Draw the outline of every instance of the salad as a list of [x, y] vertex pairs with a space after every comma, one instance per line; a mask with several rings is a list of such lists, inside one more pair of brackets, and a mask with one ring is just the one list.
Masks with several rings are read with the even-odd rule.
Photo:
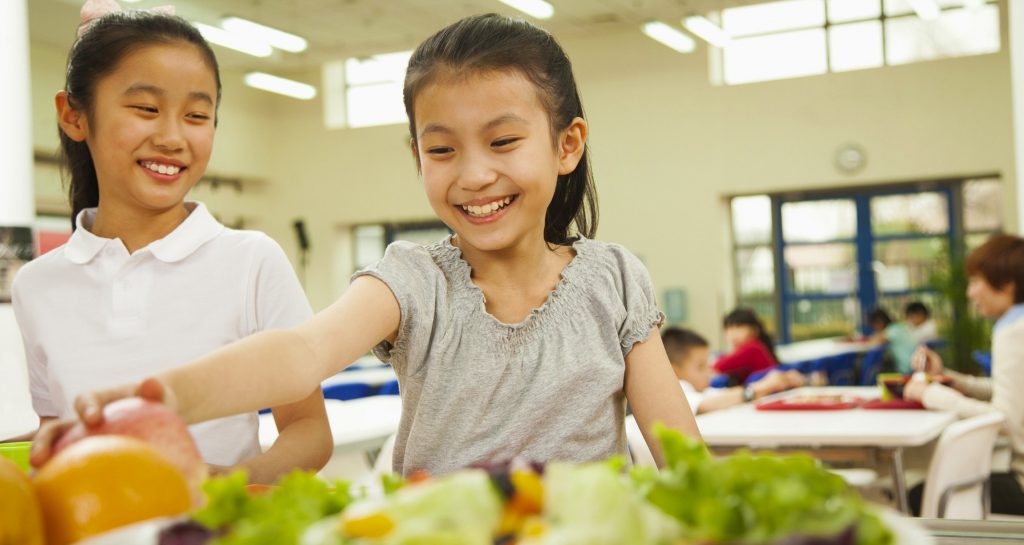
[[772, 545], [891, 545], [895, 537], [867, 504], [839, 478], [808, 456], [757, 455], [746, 452], [714, 459], [701, 444], [674, 431], [657, 428], [666, 460], [666, 468], [636, 467], [627, 470], [622, 459], [583, 464], [551, 463], [544, 466], [508, 464], [464, 470], [440, 477], [386, 478], [382, 495], [352, 494], [343, 482], [330, 486], [311, 474], [293, 473], [262, 496], [247, 493], [244, 473], [212, 480], [205, 487], [210, 502], [188, 520], [163, 530], [159, 545], [676, 545], [699, 544]]

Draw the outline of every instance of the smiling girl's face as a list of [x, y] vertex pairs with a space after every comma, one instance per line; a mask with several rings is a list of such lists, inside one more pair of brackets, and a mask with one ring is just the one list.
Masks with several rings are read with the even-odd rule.
[[62, 127], [71, 138], [87, 142], [96, 170], [102, 206], [124, 206], [154, 212], [161, 212], [179, 205], [205, 172], [212, 151], [217, 91], [215, 74], [198, 49], [190, 44], [162, 44], [143, 47], [125, 56], [114, 70], [97, 83], [89, 116], [77, 111], [77, 126], [68, 126], [66, 116], [61, 117]]
[[415, 97], [415, 150], [429, 201], [437, 216], [459, 236], [459, 243], [483, 251], [505, 251], [543, 243], [545, 214], [554, 193], [558, 176], [574, 171], [582, 155], [586, 132], [585, 121], [577, 119], [553, 141], [550, 121], [533, 84], [516, 71], [498, 71], [459, 77], [442, 77], [424, 87]]

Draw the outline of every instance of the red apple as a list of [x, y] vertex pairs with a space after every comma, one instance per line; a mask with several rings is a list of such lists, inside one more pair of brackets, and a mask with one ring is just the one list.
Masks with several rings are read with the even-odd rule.
[[187, 427], [174, 411], [163, 404], [134, 397], [115, 401], [103, 407], [104, 421], [99, 427], [89, 428], [79, 421], [55, 442], [53, 454], [55, 455], [68, 446], [85, 437], [97, 435], [123, 435], [143, 440], [153, 446], [180, 470], [188, 483], [194, 504], [198, 505], [202, 500], [201, 485], [207, 476], [207, 468]]

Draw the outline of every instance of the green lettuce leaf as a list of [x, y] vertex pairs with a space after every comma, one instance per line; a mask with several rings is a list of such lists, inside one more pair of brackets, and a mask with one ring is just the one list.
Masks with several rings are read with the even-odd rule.
[[712, 458], [701, 443], [657, 425], [654, 431], [662, 442], [666, 466], [661, 472], [645, 469], [633, 470], [632, 475], [634, 484], [652, 504], [682, 523], [685, 537], [693, 541], [719, 543], [769, 544], [792, 535], [821, 536], [836, 535], [852, 525], [858, 525], [858, 545], [887, 545], [893, 542], [892, 534], [870, 511], [860, 496], [846, 485], [843, 479], [825, 470], [817, 460], [805, 455], [763, 455], [742, 451], [724, 458]]
[[251, 496], [245, 491], [246, 475], [242, 472], [236, 472], [229, 476], [209, 480], [203, 487], [209, 499], [207, 506], [193, 515], [194, 519], [210, 528], [228, 530], [224, 536], [214, 541], [213, 545], [297, 545], [299, 537], [312, 524], [324, 518], [341, 512], [354, 499], [350, 496], [348, 483], [341, 481], [330, 484], [321, 480], [312, 472], [295, 471], [284, 477], [267, 494]]

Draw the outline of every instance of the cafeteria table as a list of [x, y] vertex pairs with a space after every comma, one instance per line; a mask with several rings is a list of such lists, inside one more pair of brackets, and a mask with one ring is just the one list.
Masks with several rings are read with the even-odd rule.
[[780, 364], [789, 364], [817, 360], [824, 358], [853, 353], [858, 354], [866, 353], [877, 346], [864, 341], [855, 341], [839, 337], [806, 341], [777, 345], [774, 350]]
[[[745, 404], [727, 409], [699, 415], [696, 420], [704, 440], [715, 452], [727, 452], [738, 449], [811, 450], [816, 457], [833, 458], [857, 453], [886, 455], [891, 459], [894, 484], [899, 508], [905, 513], [909, 513], [903, 458], [904, 449], [922, 446], [936, 439], [956, 417], [952, 412], [920, 410], [867, 410], [858, 408], [845, 410], [758, 411], [753, 404]], [[850, 394], [866, 399], [878, 398], [878, 387], [805, 387], [770, 396], [767, 400], [802, 394]]]
[[[402, 411], [401, 397], [392, 395], [380, 395], [347, 401], [325, 400], [328, 419], [334, 443], [332, 458], [341, 457], [355, 453], [370, 453], [380, 448], [392, 434], [397, 432]], [[259, 437], [261, 447], [265, 452], [277, 438], [278, 431], [271, 414], [260, 414]]]

